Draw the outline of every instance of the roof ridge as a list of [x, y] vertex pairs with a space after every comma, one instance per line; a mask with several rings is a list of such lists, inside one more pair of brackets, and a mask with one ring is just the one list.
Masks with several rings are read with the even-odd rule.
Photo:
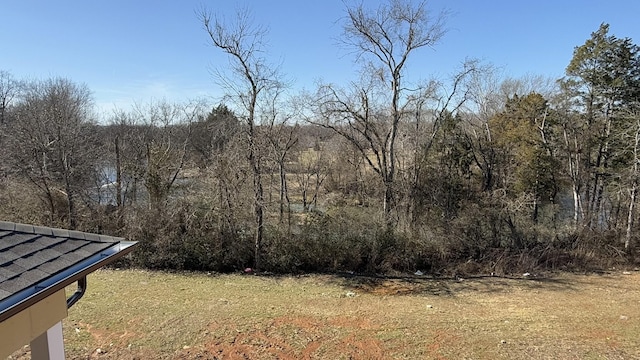
[[27, 233], [60, 237], [65, 237], [73, 239], [81, 239], [91, 241], [105, 242], [122, 241], [125, 239], [120, 237], [92, 233], [66, 229], [32, 225], [5, 221], [0, 221], [0, 230]]

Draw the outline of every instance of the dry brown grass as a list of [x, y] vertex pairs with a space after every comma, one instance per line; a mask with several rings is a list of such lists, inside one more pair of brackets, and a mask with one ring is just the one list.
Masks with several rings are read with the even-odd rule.
[[72, 359], [516, 359], [640, 359], [640, 272], [593, 275], [557, 274], [543, 278], [509, 279], [492, 277], [458, 280], [439, 280], [419, 278], [379, 278], [326, 276], [270, 277], [232, 275], [176, 274], [131, 270], [124, 271], [102, 270], [90, 276], [88, 293], [70, 312], [64, 324], [67, 356]]

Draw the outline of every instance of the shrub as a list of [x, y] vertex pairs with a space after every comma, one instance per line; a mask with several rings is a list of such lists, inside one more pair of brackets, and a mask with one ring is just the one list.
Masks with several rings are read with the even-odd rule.
[[138, 209], [137, 214], [131, 220], [129, 231], [129, 238], [140, 243], [138, 248], [133, 254], [135, 264], [144, 267], [159, 269], [197, 270], [218, 271], [226, 272], [243, 268], [252, 262], [252, 252], [251, 239], [244, 227], [238, 227], [239, 231], [233, 232], [221, 225], [221, 221], [211, 209], [202, 208], [198, 209], [183, 201], [171, 211], [165, 210], [148, 210]]

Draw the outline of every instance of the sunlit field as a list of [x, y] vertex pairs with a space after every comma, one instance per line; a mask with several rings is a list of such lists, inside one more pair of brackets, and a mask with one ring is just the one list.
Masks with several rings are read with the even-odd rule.
[[[246, 275], [178, 274], [132, 270], [102, 270], [90, 276], [88, 294], [71, 309], [64, 325], [67, 358], [73, 359], [426, 359], [627, 359], [640, 357], [640, 272], [615, 272], [597, 275], [554, 274], [513, 279], [490, 277], [468, 279], [386, 278], [316, 275], [293, 277], [270, 277]], [[28, 346], [13, 357], [25, 359]]]

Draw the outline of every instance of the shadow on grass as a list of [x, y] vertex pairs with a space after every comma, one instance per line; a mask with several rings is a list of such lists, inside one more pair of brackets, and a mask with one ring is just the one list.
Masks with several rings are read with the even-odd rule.
[[474, 276], [462, 278], [444, 278], [424, 276], [371, 276], [351, 274], [336, 274], [333, 279], [339, 285], [352, 290], [381, 296], [404, 295], [418, 295], [451, 296], [465, 292], [496, 293], [507, 293], [516, 289], [523, 290], [570, 291], [576, 290], [574, 283], [568, 279], [556, 277], [524, 277]]

